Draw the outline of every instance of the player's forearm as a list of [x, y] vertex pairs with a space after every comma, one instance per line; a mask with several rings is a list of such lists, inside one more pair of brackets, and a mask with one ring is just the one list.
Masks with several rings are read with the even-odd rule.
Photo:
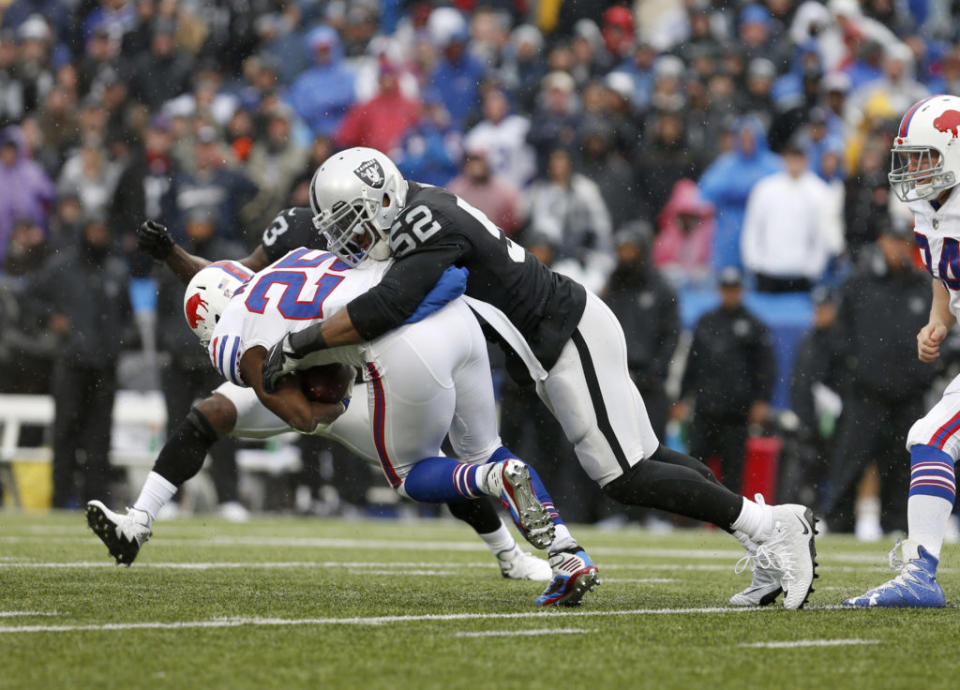
[[274, 393], [268, 393], [264, 390], [261, 372], [262, 363], [265, 353], [264, 348], [256, 347], [244, 354], [240, 364], [241, 372], [246, 382], [254, 389], [260, 402], [292, 428], [305, 433], [312, 433], [320, 424], [328, 424], [335, 420], [346, 409], [341, 403], [327, 404], [312, 402], [305, 397], [295, 377], [291, 376], [279, 382]]
[[165, 262], [172, 272], [185, 284], [189, 282], [193, 276], [205, 266], [211, 262], [207, 259], [187, 253], [183, 248], [175, 244], [166, 259]]
[[334, 347], [357, 344], [364, 340], [354, 326], [347, 309], [342, 309], [324, 321], [292, 334], [289, 339], [291, 349], [297, 357], [302, 357], [312, 352]]
[[932, 283], [932, 299], [929, 322], [932, 323], [939, 323], [944, 325], [948, 329], [953, 327], [956, 322], [956, 318], [951, 312], [949, 308], [950, 300], [950, 295], [948, 289], [943, 285], [941, 281], [934, 279]]

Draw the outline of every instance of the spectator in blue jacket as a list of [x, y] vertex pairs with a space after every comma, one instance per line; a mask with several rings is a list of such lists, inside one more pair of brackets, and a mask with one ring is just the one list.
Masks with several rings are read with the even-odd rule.
[[714, 265], [718, 270], [728, 266], [741, 267], [740, 238], [748, 197], [755, 183], [762, 178], [779, 171], [782, 167], [780, 157], [768, 150], [766, 134], [756, 118], [746, 117], [739, 120], [734, 127], [734, 149], [718, 157], [705, 171], [699, 182], [702, 196], [715, 205], [717, 222], [714, 238]]
[[462, 128], [469, 114], [479, 107], [479, 87], [485, 76], [485, 67], [466, 50], [470, 35], [464, 27], [447, 35], [442, 46], [442, 56], [431, 79], [431, 86], [438, 90], [455, 126]]
[[309, 127], [313, 134], [332, 135], [337, 129], [343, 116], [355, 99], [355, 77], [342, 63], [342, 47], [337, 31], [327, 26], [320, 26], [307, 34], [306, 43], [315, 61], [315, 66], [304, 72], [296, 79], [287, 95], [287, 100]]

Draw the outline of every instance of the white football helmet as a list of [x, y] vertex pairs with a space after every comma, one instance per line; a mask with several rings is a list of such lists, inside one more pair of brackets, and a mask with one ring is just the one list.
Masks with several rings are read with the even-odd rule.
[[368, 257], [380, 261], [390, 257], [388, 240], [390, 227], [405, 204], [408, 185], [393, 162], [385, 155], [372, 148], [354, 147], [333, 155], [317, 169], [310, 184], [310, 201], [316, 229], [327, 239], [327, 249], [351, 266], [355, 266]]
[[189, 326], [200, 340], [205, 348], [209, 343], [217, 323], [235, 291], [255, 274], [250, 269], [235, 261], [220, 261], [209, 264], [195, 274], [189, 282], [184, 295], [184, 314]]
[[933, 198], [943, 191], [960, 183], [960, 97], [947, 95], [935, 95], [915, 103], [905, 114], [898, 129], [891, 152], [891, 169], [887, 177], [899, 199], [906, 202]]

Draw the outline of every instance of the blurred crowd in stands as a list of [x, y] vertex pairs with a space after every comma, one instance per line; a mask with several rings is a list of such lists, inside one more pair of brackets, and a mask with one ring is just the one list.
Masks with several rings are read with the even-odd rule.
[[[739, 486], [746, 434], [782, 418], [770, 405], [775, 382], [793, 378], [794, 438], [789, 489], [811, 492], [835, 529], [852, 529], [851, 501], [864, 466], [877, 463], [883, 491], [900, 500], [907, 464], [901, 441], [937, 371], [915, 366], [914, 337], [928, 310], [929, 288], [911, 252], [910, 216], [887, 190], [888, 151], [901, 114], [927, 93], [960, 93], [960, 3], [949, 0], [765, 0], [652, 0], [636, 3], [589, 0], [11, 0], [0, 2], [0, 392], [56, 394], [58, 452], [105, 472], [102, 434], [91, 433], [85, 413], [112, 402], [121, 352], [156, 347], [170, 410], [180, 417], [194, 394], [204, 357], [181, 322], [178, 282], [136, 249], [134, 230], [144, 219], [162, 220], [189, 251], [216, 259], [248, 255], [280, 208], [306, 205], [313, 170], [338, 148], [370, 145], [392, 156], [406, 177], [451, 188], [544, 261], [610, 300], [627, 330], [633, 373], [662, 437], [674, 419], [689, 425], [689, 446], [720, 459], [730, 486]], [[743, 306], [743, 292], [806, 298], [810, 334], [800, 343], [792, 372], [777, 369], [765, 317]], [[503, 434], [536, 464], [570, 456], [549, 418], [528, 414], [510, 417]], [[601, 520], [605, 509], [571, 459], [555, 471], [570, 474], [574, 519]], [[680, 319], [685, 298], [719, 290], [697, 327]], [[504, 409], [535, 409], [536, 397], [506, 381], [502, 390]], [[148, 280], [160, 290], [157, 302], [130, 306], [128, 285]], [[67, 474], [54, 502], [64, 506], [86, 495]], [[892, 503], [884, 506], [884, 530], [906, 526]], [[669, 385], [671, 363], [686, 357], [690, 366]]]

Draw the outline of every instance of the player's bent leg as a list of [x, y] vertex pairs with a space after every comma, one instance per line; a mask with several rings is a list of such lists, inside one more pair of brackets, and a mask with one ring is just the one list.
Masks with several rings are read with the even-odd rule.
[[236, 421], [236, 409], [226, 397], [214, 394], [196, 405], [176, 428], [163, 447], [132, 508], [125, 515], [111, 511], [100, 501], [88, 501], [86, 512], [88, 524], [106, 546], [118, 564], [129, 566], [135, 559], [141, 547], [152, 535], [151, 526], [158, 512], [173, 496], [181, 485], [199, 472], [209, 449], [224, 433], [229, 433]]
[[497, 559], [502, 576], [508, 579], [543, 581], [549, 581], [552, 576], [551, 568], [545, 560], [536, 557], [520, 548], [500, 518], [490, 497], [484, 496], [474, 500], [459, 502], [453, 501], [446, 504], [451, 514], [472, 527]]
[[802, 608], [813, 591], [813, 581], [816, 577], [815, 520], [812, 511], [803, 506], [789, 504], [770, 507], [738, 496], [714, 481], [708, 480], [693, 468], [674, 462], [659, 461], [662, 449], [602, 488], [606, 494], [624, 503], [660, 509], [712, 523], [731, 532], [738, 530], [746, 534], [758, 547], [754, 557], [760, 566], [778, 571], [781, 585], [785, 591], [784, 606], [790, 609]]
[[[600, 582], [598, 569], [584, 550], [577, 544], [555, 506], [553, 500], [533, 466], [526, 465], [530, 488], [537, 503], [545, 509], [550, 520], [547, 530], [552, 529], [553, 538], [548, 547], [550, 571], [549, 585], [534, 603], [541, 606], [555, 605], [572, 606], [579, 604], [585, 594], [595, 588]], [[513, 454], [502, 446], [490, 457], [490, 462], [504, 463], [513, 460]], [[540, 532], [529, 533], [519, 524], [521, 531], [536, 546]], [[525, 482], [519, 489], [522, 493], [527, 490]], [[508, 503], [504, 502], [505, 507], [514, 515]]]

